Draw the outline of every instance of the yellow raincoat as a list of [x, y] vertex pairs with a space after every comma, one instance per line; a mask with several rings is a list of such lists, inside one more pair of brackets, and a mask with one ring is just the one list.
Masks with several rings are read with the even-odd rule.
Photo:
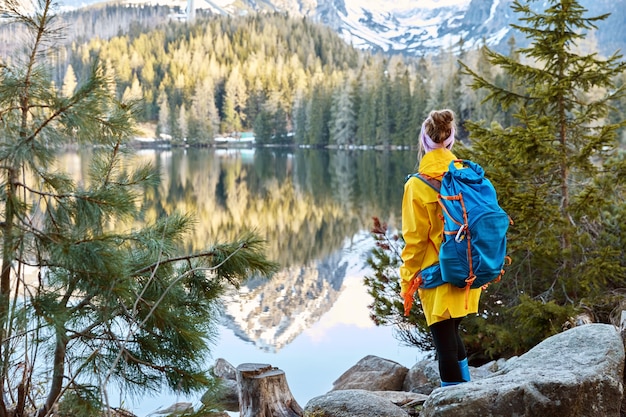
[[[405, 183], [402, 207], [402, 232], [406, 244], [402, 254], [403, 263], [400, 268], [401, 284], [401, 294], [405, 301], [406, 308], [411, 308], [417, 283], [416, 279], [422, 270], [438, 262], [438, 253], [442, 240], [443, 222], [441, 216], [442, 212], [437, 200], [437, 192], [419, 178], [412, 177]], [[459, 288], [448, 283], [429, 289], [419, 288], [418, 291], [422, 307], [424, 311], [428, 326], [450, 318], [463, 317], [471, 313], [477, 313], [481, 289], [471, 289], [468, 294], [464, 288]], [[457, 158], [449, 149], [439, 148], [425, 154], [419, 165], [419, 173], [435, 178], [440, 179], [447, 170], [450, 162]]]

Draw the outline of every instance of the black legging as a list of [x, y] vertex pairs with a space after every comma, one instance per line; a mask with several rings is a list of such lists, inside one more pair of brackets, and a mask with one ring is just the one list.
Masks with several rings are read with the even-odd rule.
[[458, 362], [466, 358], [466, 350], [459, 333], [459, 328], [462, 318], [453, 318], [432, 324], [430, 328], [438, 358], [439, 370], [441, 381], [448, 382], [463, 382], [460, 367]]

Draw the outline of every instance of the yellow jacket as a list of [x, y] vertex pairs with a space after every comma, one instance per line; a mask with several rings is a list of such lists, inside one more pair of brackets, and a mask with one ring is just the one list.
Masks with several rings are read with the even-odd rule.
[[[401, 286], [401, 294], [408, 308], [413, 302], [416, 280], [422, 270], [438, 262], [439, 248], [442, 241], [443, 222], [441, 215], [441, 209], [437, 200], [437, 192], [419, 178], [412, 177], [405, 183], [402, 207], [402, 231], [405, 242], [402, 257], [403, 263], [400, 268]], [[435, 288], [427, 289], [419, 288], [420, 300], [429, 326], [434, 323], [450, 318], [463, 317], [470, 313], [477, 313], [481, 289], [471, 289], [467, 295], [465, 289], [446, 283]], [[425, 154], [419, 165], [419, 173], [435, 178], [440, 179], [447, 170], [450, 162], [457, 158], [449, 149], [439, 148]]]

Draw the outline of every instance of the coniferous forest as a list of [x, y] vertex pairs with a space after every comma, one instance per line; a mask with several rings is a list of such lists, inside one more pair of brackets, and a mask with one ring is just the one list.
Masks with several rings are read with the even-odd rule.
[[[61, 15], [61, 21], [72, 29], [65, 41], [66, 46], [50, 58], [54, 63], [56, 81], [68, 95], [87, 77], [90, 66], [96, 59], [103, 61], [120, 99], [142, 101], [139, 121], [144, 127], [143, 135], [168, 138], [175, 144], [210, 145], [217, 136], [238, 136], [242, 132], [253, 131], [258, 144], [291, 144], [317, 146], [413, 146], [421, 123], [431, 108], [452, 108], [458, 116], [460, 139], [466, 139], [467, 133], [463, 127], [465, 120], [497, 122], [505, 126], [512, 124], [513, 115], [498, 104], [482, 102], [486, 94], [471, 90], [469, 77], [462, 72], [461, 63], [487, 74], [496, 85], [511, 85], [511, 76], [492, 67], [485, 56], [485, 48], [465, 51], [462, 39], [437, 55], [410, 57], [398, 55], [373, 54], [352, 48], [330, 29], [302, 18], [292, 18], [282, 14], [262, 14], [233, 17], [200, 13], [193, 22], [177, 21], [167, 8], [107, 6], [90, 8]], [[610, 116], [616, 120], [621, 119], [626, 103], [621, 102]], [[511, 59], [516, 59], [516, 46], [513, 38], [510, 43]], [[0, 34], [6, 40], [7, 32]]]

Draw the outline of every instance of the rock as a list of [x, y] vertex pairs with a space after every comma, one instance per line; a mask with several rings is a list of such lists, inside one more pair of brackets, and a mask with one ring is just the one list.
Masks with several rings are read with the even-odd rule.
[[373, 394], [377, 395], [389, 401], [398, 406], [403, 406], [409, 404], [421, 404], [427, 400], [428, 395], [411, 392], [401, 391], [368, 391]]
[[[621, 322], [620, 326], [621, 330], [621, 334], [623, 345], [626, 350], [626, 311], [622, 311], [621, 316]], [[626, 417], [626, 394], [625, 392], [622, 398], [621, 408], [621, 412], [620, 417]], [[626, 387], [626, 365], [625, 363], [623, 386]]]
[[322, 396], [315, 397], [309, 401], [305, 407], [304, 412], [306, 416], [341, 417], [407, 417], [408, 415], [404, 410], [388, 400], [370, 391], [358, 389], [342, 390], [332, 391]]
[[[503, 369], [507, 362], [506, 359], [501, 358], [497, 360], [489, 362], [475, 369], [476, 373], [480, 375], [488, 376]], [[516, 357], [511, 358], [514, 360]], [[482, 378], [477, 378], [480, 379]]]
[[548, 338], [520, 357], [508, 361], [502, 370], [487, 378], [454, 386], [435, 389], [425, 402], [420, 417], [506, 416], [510, 417], [533, 416], [601, 417], [616, 417], [620, 415], [624, 375], [624, 344], [614, 326], [605, 324], [587, 324], [564, 332]]
[[237, 375], [236, 368], [226, 360], [222, 358], [218, 358], [215, 363], [212, 369], [212, 373], [217, 377], [224, 379], [232, 380], [237, 381]]
[[[440, 379], [438, 367], [438, 362], [434, 359], [423, 359], [414, 365], [408, 372], [403, 384], [403, 390], [428, 395], [436, 388], [440, 388]], [[479, 367], [469, 367], [472, 380], [482, 379], [493, 375], [493, 373], [500, 369], [506, 362], [503, 358], [497, 361], [493, 361]]]
[[220, 387], [218, 391], [209, 390], [203, 395], [200, 401], [205, 405], [218, 406], [223, 410], [235, 412], [239, 410], [239, 389], [237, 381], [236, 368], [224, 359], [218, 357], [212, 369], [212, 373], [220, 382]]
[[155, 411], [149, 415], [165, 415], [169, 416], [176, 415], [181, 415], [187, 413], [193, 412], [193, 407], [192, 403], [188, 402], [178, 402], [180, 403], [175, 403], [169, 407]]
[[373, 391], [402, 391], [404, 381], [409, 369], [401, 365], [396, 362], [371, 355], [368, 355], [362, 359], [355, 365], [342, 374], [333, 384], [333, 391], [341, 390], [358, 389]]
[[437, 360], [432, 359], [424, 359], [415, 364], [408, 372], [403, 383], [403, 390], [428, 395], [436, 388], [440, 386], [440, 379]]
[[[239, 411], [239, 389], [237, 381], [234, 381], [229, 379], [225, 379], [220, 381], [221, 382], [219, 391], [218, 392], [217, 404], [221, 409], [234, 412]], [[205, 403], [204, 401], [201, 402]]]

